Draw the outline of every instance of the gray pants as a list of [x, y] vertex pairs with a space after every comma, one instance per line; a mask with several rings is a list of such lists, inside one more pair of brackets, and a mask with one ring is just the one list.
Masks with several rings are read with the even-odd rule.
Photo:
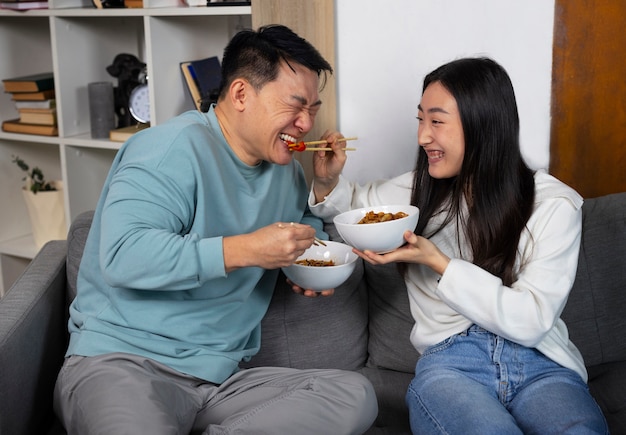
[[360, 434], [368, 429], [377, 415], [377, 402], [373, 388], [367, 379], [357, 373], [338, 370], [304, 370], [270, 367], [241, 370], [219, 386], [178, 372], [153, 360], [129, 354], [116, 353], [92, 357], [72, 356], [66, 360], [57, 380], [54, 396], [55, 409], [69, 434], [89, 435], [94, 434], [136, 435], [141, 434], [253, 434], [257, 435]]

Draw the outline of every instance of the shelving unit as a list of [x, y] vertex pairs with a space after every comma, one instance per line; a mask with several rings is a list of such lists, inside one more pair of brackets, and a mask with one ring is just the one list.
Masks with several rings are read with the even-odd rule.
[[[179, 69], [180, 62], [216, 55], [221, 58], [224, 47], [235, 32], [244, 27], [251, 27], [251, 6], [184, 7], [175, 0], [145, 0], [143, 9], [95, 9], [90, 2], [78, 0], [50, 0], [50, 9], [19, 12], [0, 10], [0, 79], [47, 71], [54, 71], [59, 129], [59, 137], [53, 137], [0, 133], [0, 276], [0, 298], [38, 251], [32, 240], [28, 215], [21, 195], [22, 173], [12, 161], [12, 155], [18, 155], [32, 166], [39, 166], [48, 179], [61, 179], [64, 183], [65, 214], [68, 224], [81, 212], [95, 208], [104, 181], [120, 143], [91, 139], [87, 87], [89, 82], [110, 81], [116, 86], [118, 80], [107, 73], [106, 68], [120, 52], [133, 54], [146, 63], [148, 68], [152, 125], [157, 125], [182, 112], [193, 108]], [[9, 93], [0, 92], [0, 119], [5, 120], [19, 117]]]

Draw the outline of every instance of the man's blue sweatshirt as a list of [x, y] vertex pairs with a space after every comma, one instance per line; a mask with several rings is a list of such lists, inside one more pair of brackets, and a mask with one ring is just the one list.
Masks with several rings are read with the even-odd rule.
[[70, 343], [67, 353], [88, 356], [117, 352], [136, 354], [151, 358], [177, 370], [219, 384], [236, 371], [240, 360], [251, 358], [260, 348], [260, 323], [270, 302], [278, 271], [254, 267], [242, 268], [230, 273], [225, 273], [222, 243], [223, 237], [250, 232], [278, 221], [308, 223], [321, 232], [321, 221], [308, 213], [307, 202], [308, 191], [302, 168], [296, 160], [284, 166], [264, 162], [252, 167], [241, 162], [226, 143], [212, 108], [208, 113], [187, 112], [163, 124], [137, 133], [119, 150], [103, 188], [81, 262], [77, 283], [78, 293], [70, 308]]

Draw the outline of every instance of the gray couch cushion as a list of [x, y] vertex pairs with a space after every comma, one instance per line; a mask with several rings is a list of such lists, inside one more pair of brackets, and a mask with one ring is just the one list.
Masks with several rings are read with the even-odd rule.
[[626, 341], [620, 337], [626, 327], [626, 243], [626, 192], [586, 200], [583, 207], [583, 230], [577, 277], [562, 317], [570, 330], [570, 337], [582, 353], [587, 366], [626, 360]]
[[[372, 368], [379, 368], [409, 373], [414, 373], [415, 366], [419, 355], [410, 342], [410, 334], [413, 324], [413, 320], [410, 311], [406, 285], [395, 264], [376, 266], [364, 262], [364, 277], [367, 287], [369, 328], [368, 359], [366, 365]], [[325, 230], [330, 236], [332, 240], [343, 242], [333, 224], [325, 224]]]
[[259, 353], [246, 363], [242, 363], [241, 367], [273, 366], [290, 367], [303, 369], [314, 368], [334, 368], [355, 370], [363, 366], [367, 357], [367, 300], [366, 289], [362, 282], [363, 267], [360, 259], [352, 276], [343, 284], [335, 289], [334, 295], [330, 297], [307, 298], [294, 293], [286, 282], [285, 276], [280, 273], [270, 306], [262, 322], [261, 347]]
[[589, 386], [590, 391], [600, 406], [605, 416], [613, 435], [622, 434], [626, 434], [626, 362], [622, 361], [618, 362], [603, 364], [587, 368], [590, 377]]
[[94, 214], [94, 211], [88, 211], [82, 213], [74, 219], [68, 233], [67, 273], [68, 285], [68, 300], [70, 301], [74, 299], [76, 295], [76, 284], [78, 272], [86, 241]]
[[405, 394], [413, 377], [413, 373], [406, 373], [382, 369], [378, 369], [365, 367], [359, 371], [370, 380], [375, 389], [379, 406], [379, 413], [373, 427], [365, 434], [370, 435], [379, 434], [398, 435], [410, 435], [408, 410], [405, 404]]
[[65, 261], [66, 241], [49, 241], [32, 261], [25, 272], [14, 284], [0, 301], [0, 407], [0, 434], [39, 434], [52, 417], [52, 394], [57, 374], [62, 362], [67, 341], [65, 308]]
[[410, 342], [410, 332], [414, 323], [410, 311], [406, 285], [395, 264], [376, 266], [365, 263], [364, 273], [368, 288], [369, 308], [369, 355], [367, 367], [388, 369], [413, 374], [419, 354]]

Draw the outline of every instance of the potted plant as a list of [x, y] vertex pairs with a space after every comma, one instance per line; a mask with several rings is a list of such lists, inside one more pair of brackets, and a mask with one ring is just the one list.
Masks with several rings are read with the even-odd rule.
[[38, 249], [42, 247], [47, 241], [66, 238], [67, 231], [64, 208], [62, 188], [62, 183], [59, 181], [47, 181], [41, 169], [37, 167], [30, 168], [24, 161], [17, 156], [13, 156], [13, 161], [20, 169], [26, 173], [23, 179], [25, 184], [22, 190], [24, 198], [27, 208], [31, 224], [34, 242]]

